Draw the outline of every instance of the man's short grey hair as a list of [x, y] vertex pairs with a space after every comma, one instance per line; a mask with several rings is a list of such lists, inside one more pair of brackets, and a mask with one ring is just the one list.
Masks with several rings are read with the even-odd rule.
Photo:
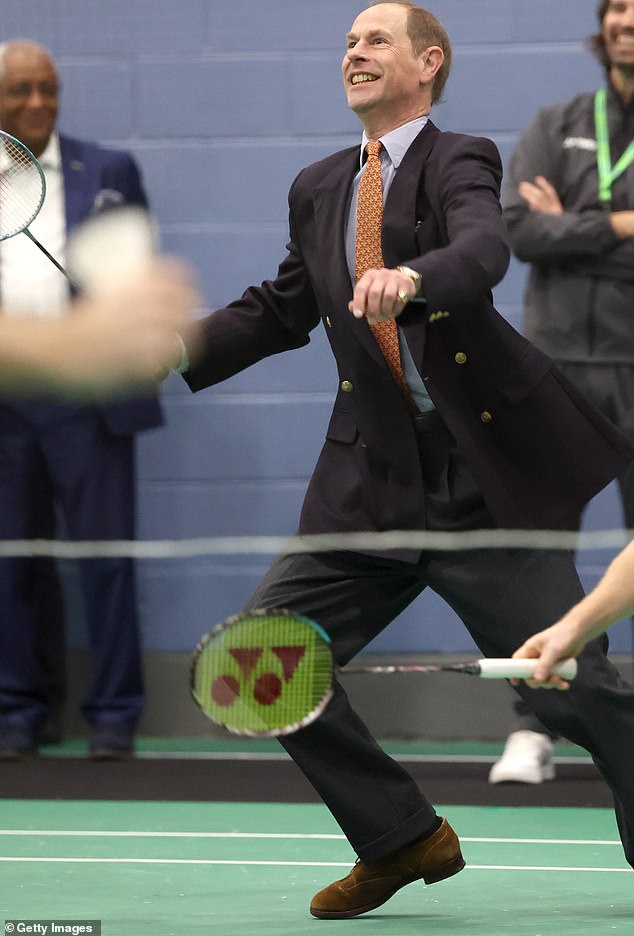
[[371, 6], [392, 3], [404, 7], [407, 12], [407, 32], [412, 44], [413, 51], [417, 57], [430, 45], [437, 45], [442, 49], [444, 57], [443, 62], [434, 79], [432, 87], [432, 104], [441, 102], [444, 88], [451, 69], [452, 59], [452, 49], [448, 34], [438, 19], [428, 10], [409, 0], [373, 0]]

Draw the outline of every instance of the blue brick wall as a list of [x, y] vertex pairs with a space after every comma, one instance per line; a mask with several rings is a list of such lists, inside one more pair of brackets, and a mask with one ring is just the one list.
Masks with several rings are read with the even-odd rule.
[[[187, 255], [197, 268], [209, 308], [233, 299], [249, 283], [271, 275], [285, 252], [288, 185], [302, 166], [358, 139], [358, 123], [346, 107], [339, 74], [344, 35], [363, 3], [344, 0], [110, 0], [0, 0], [0, 39], [31, 37], [46, 43], [58, 60], [63, 82], [62, 128], [71, 133], [135, 151], [161, 228], [163, 248]], [[216, 389], [193, 397], [179, 378], [171, 377], [163, 387], [168, 426], [144, 435], [139, 442], [139, 531], [141, 538], [182, 538], [233, 534], [284, 535], [293, 531], [308, 476], [320, 447], [337, 378], [322, 335], [318, 333], [307, 349], [262, 363]], [[434, 120], [442, 127], [491, 136], [507, 161], [521, 130], [539, 106], [597, 86], [600, 70], [583, 48], [583, 40], [595, 27], [595, 0], [436, 0], [431, 6], [450, 32], [456, 59], [443, 104], [434, 110]], [[147, 649], [188, 649], [206, 627], [239, 608], [266, 567], [266, 559], [217, 557], [139, 563], [139, 598]], [[472, 649], [461, 625], [439, 599], [424, 596], [376, 643], [377, 649], [463, 651]], [[519, 327], [524, 270], [516, 261], [495, 295], [501, 311]], [[613, 490], [593, 503], [587, 523], [601, 527], [620, 525], [620, 513]], [[592, 585], [607, 556], [584, 557], [584, 578]], [[81, 628], [73, 624], [72, 641], [82, 644]]]

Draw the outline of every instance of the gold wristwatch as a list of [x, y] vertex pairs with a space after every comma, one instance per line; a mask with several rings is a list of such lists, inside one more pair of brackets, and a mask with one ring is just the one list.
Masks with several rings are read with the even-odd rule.
[[410, 267], [404, 265], [400, 265], [395, 268], [413, 281], [415, 288], [415, 296], [420, 292], [422, 281], [422, 275]]

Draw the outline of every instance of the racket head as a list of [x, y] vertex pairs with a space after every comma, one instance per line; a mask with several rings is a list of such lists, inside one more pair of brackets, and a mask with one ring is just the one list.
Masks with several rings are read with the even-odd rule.
[[237, 735], [255, 737], [275, 737], [292, 733], [309, 724], [319, 716], [332, 696], [333, 663], [329, 637], [316, 623], [305, 617], [286, 610], [272, 609], [257, 609], [236, 615], [217, 625], [202, 638], [193, 655], [190, 671], [190, 690], [196, 704], [211, 721]]
[[25, 231], [40, 211], [46, 195], [46, 183], [43, 171], [36, 157], [21, 141], [0, 129], [0, 241], [7, 239]]
[[68, 240], [66, 252], [66, 264], [72, 280], [85, 292], [92, 294], [102, 293], [112, 286], [141, 272], [156, 252], [158, 241], [157, 226], [149, 213], [139, 206], [117, 205], [92, 216], [73, 229]]

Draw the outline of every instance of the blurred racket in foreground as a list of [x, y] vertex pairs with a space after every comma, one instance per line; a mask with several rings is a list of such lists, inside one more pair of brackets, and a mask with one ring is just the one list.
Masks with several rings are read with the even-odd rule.
[[158, 240], [156, 227], [148, 212], [137, 206], [122, 205], [111, 207], [90, 217], [72, 231], [67, 244], [67, 266], [74, 282], [83, 292], [93, 294], [102, 293], [112, 285], [116, 285], [140, 273], [156, 253]]
[[67, 271], [30, 232], [29, 227], [38, 214], [44, 202], [46, 191], [45, 177], [37, 158], [19, 140], [0, 130], [0, 242], [23, 232], [77, 289], [94, 294], [138, 272], [156, 251], [156, 229], [148, 213], [141, 208], [128, 206], [110, 207], [88, 219], [71, 233], [67, 246]]
[[[328, 635], [316, 624], [303, 616], [280, 610], [256, 610], [229, 618], [205, 635], [196, 649], [191, 665], [190, 688], [195, 702], [209, 719], [238, 735], [257, 736], [277, 736], [289, 734], [309, 724], [319, 716], [331, 698], [334, 667]], [[491, 658], [447, 666], [372, 666], [342, 669], [341, 673], [426, 673], [451, 672], [496, 679], [530, 678], [534, 672], [537, 660]], [[570, 658], [552, 670], [565, 679], [573, 679], [577, 670], [576, 660]]]

